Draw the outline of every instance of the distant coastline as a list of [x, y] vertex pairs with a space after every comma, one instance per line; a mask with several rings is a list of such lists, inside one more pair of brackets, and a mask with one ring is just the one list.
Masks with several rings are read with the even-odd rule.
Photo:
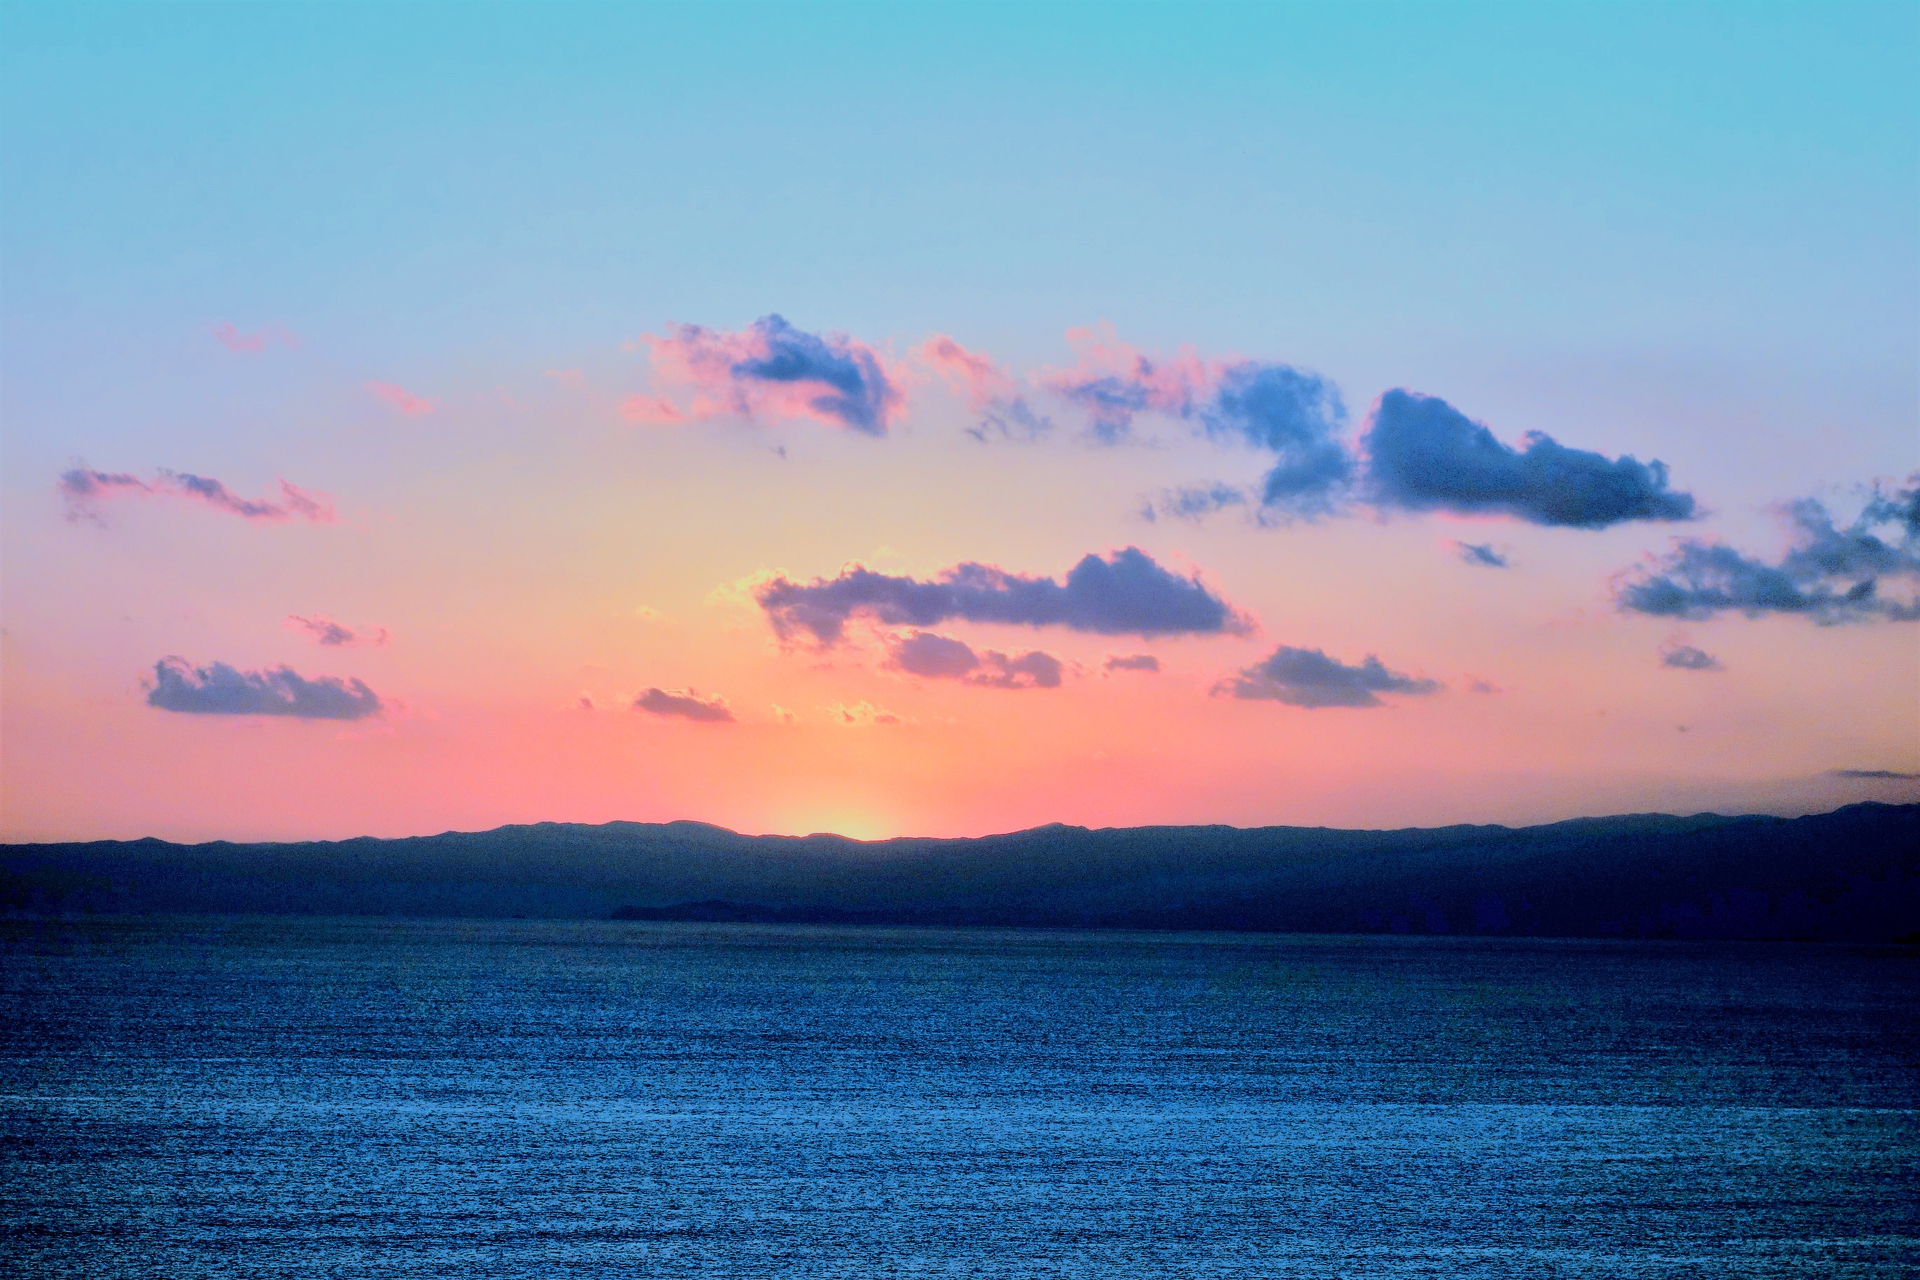
[[394, 840], [178, 845], [156, 840], [0, 845], [0, 909], [15, 917], [87, 914], [338, 915], [1134, 929], [1895, 942], [1920, 941], [1920, 806], [1864, 803], [1805, 818], [1631, 815], [1527, 827], [1467, 826], [1389, 831], [1207, 826], [1092, 830], [1058, 825], [975, 839], [898, 839], [865, 843], [836, 836], [744, 836], [701, 823], [540, 824]]

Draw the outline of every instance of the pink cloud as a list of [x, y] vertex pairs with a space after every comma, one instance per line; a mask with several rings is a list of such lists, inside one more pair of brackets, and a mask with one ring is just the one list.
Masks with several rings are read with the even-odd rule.
[[[635, 420], [661, 422], [729, 415], [745, 418], [808, 418], [871, 435], [884, 435], [904, 403], [905, 370], [887, 360], [877, 349], [841, 333], [815, 334], [796, 329], [779, 315], [767, 315], [745, 330], [731, 332], [684, 324], [669, 326], [668, 333], [642, 335], [638, 342], [649, 350], [657, 390], [627, 414]], [[656, 393], [661, 389], [676, 393], [678, 404]]]
[[210, 334], [230, 351], [239, 354], [258, 353], [271, 343], [294, 349], [300, 345], [298, 337], [280, 326], [268, 326], [250, 333], [242, 332], [230, 322], [222, 322], [211, 327]]
[[911, 353], [963, 396], [980, 416], [980, 421], [967, 432], [983, 442], [992, 437], [1031, 441], [1041, 438], [1054, 428], [1050, 418], [1034, 410], [1022, 390], [1021, 383], [983, 354], [969, 351], [947, 335], [936, 335]]
[[310, 492], [281, 480], [279, 500], [248, 499], [236, 494], [216, 479], [161, 468], [151, 482], [126, 473], [109, 473], [76, 466], [63, 474], [56, 486], [67, 504], [67, 519], [100, 522], [97, 505], [101, 500], [122, 495], [184, 497], [250, 520], [281, 521], [297, 516], [316, 523], [333, 523], [337, 516], [326, 496]]
[[362, 627], [356, 630], [323, 615], [306, 616], [290, 615], [284, 621], [288, 629], [306, 636], [323, 647], [356, 647], [365, 646], [384, 647], [388, 644], [389, 634], [386, 628]]
[[968, 350], [947, 335], [937, 335], [913, 350], [914, 356], [937, 373], [957, 391], [965, 395], [976, 408], [982, 408], [995, 399], [1009, 396], [1017, 392], [1017, 382], [988, 357]]
[[390, 404], [402, 414], [408, 416], [424, 416], [433, 413], [437, 402], [433, 399], [417, 396], [397, 384], [369, 380], [364, 386], [367, 391]]
[[621, 405], [621, 415], [631, 422], [643, 425], [676, 425], [687, 421], [688, 414], [663, 397], [641, 393], [637, 393], [628, 397]]
[[1135, 413], [1150, 411], [1181, 418], [1191, 417], [1217, 380], [1222, 366], [1204, 361], [1189, 348], [1170, 358], [1149, 356], [1116, 338], [1110, 323], [1067, 330], [1067, 340], [1078, 358], [1074, 368], [1048, 371], [1042, 377], [1043, 386], [1086, 409], [1092, 415], [1094, 435], [1111, 442], [1127, 435]]

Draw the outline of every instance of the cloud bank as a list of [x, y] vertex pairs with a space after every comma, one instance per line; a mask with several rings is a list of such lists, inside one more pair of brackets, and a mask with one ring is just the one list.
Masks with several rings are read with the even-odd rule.
[[1245, 634], [1251, 623], [1195, 577], [1184, 578], [1163, 568], [1138, 548], [1129, 547], [1108, 556], [1086, 555], [1061, 581], [1010, 573], [993, 566], [970, 562], [945, 570], [931, 581], [878, 573], [858, 565], [844, 569], [838, 577], [799, 584], [781, 574], [753, 592], [778, 637], [785, 641], [806, 634], [822, 648], [841, 642], [847, 621], [859, 614], [883, 624], [926, 627], [950, 620], [1035, 626], [1055, 625], [1100, 635]]
[[1788, 504], [1783, 510], [1790, 534], [1790, 548], [1775, 565], [1721, 544], [1683, 538], [1663, 559], [1631, 570], [1616, 580], [1615, 597], [1620, 609], [1661, 617], [1703, 619], [1724, 611], [1739, 611], [1752, 618], [1771, 613], [1805, 615], [1823, 624], [1883, 618], [1896, 621], [1920, 620], [1920, 590], [1903, 600], [1882, 595], [1881, 584], [1886, 579], [1920, 581], [1920, 477], [1909, 477], [1908, 488], [1890, 490], [1876, 483], [1858, 518], [1842, 530], [1824, 504], [1812, 498]]
[[162, 468], [151, 481], [126, 473], [110, 473], [81, 466], [64, 472], [56, 485], [66, 504], [68, 520], [100, 521], [99, 502], [119, 496], [181, 496], [249, 520], [282, 521], [297, 517], [318, 523], [333, 523], [337, 516], [325, 496], [301, 489], [281, 479], [279, 501], [241, 498], [216, 479]]
[[1367, 708], [1382, 705], [1378, 694], [1426, 695], [1443, 687], [1435, 680], [1420, 679], [1389, 670], [1372, 654], [1356, 665], [1346, 665], [1319, 650], [1282, 646], [1261, 663], [1246, 668], [1213, 691], [1240, 699], [1269, 700], [1309, 709], [1333, 707]]
[[309, 681], [284, 666], [258, 671], [242, 671], [219, 661], [204, 667], [193, 667], [179, 657], [168, 657], [156, 663], [146, 703], [159, 709], [190, 714], [286, 716], [305, 719], [356, 720], [380, 714], [384, 707], [379, 697], [360, 680], [325, 676]]
[[810, 417], [872, 436], [884, 436], [905, 400], [898, 380], [875, 349], [843, 334], [816, 335], [795, 328], [778, 314], [769, 314], [745, 330], [730, 332], [683, 324], [671, 326], [665, 335], [643, 335], [658, 382], [688, 398], [684, 406], [662, 395], [632, 397], [623, 410], [635, 421], [670, 422], [732, 414], [741, 417]]
[[[1665, 464], [1571, 448], [1538, 431], [1526, 434], [1520, 447], [1508, 445], [1440, 399], [1397, 389], [1384, 394], [1357, 444], [1345, 438], [1347, 415], [1339, 390], [1330, 380], [1287, 364], [1261, 360], [1207, 361], [1187, 350], [1172, 358], [1152, 357], [1118, 340], [1106, 326], [1068, 332], [1079, 359], [1073, 368], [1043, 373], [1039, 384], [1087, 415], [1091, 440], [1111, 445], [1131, 438], [1136, 417], [1147, 412], [1195, 424], [1213, 439], [1244, 444], [1272, 455], [1275, 461], [1251, 496], [1225, 483], [1169, 490], [1149, 512], [1193, 518], [1254, 498], [1263, 524], [1333, 515], [1358, 500], [1379, 509], [1503, 515], [1541, 525], [1597, 529], [1632, 520], [1686, 521], [1696, 515], [1693, 496], [1670, 488]], [[925, 359], [981, 403], [1012, 404], [1017, 383], [988, 360], [944, 339], [923, 349]]]
[[636, 696], [632, 704], [634, 709], [665, 717], [679, 718], [702, 723], [734, 723], [735, 716], [722, 698], [704, 698], [691, 690], [665, 690], [652, 686]]
[[[1093, 443], [1111, 445], [1132, 439], [1136, 417], [1149, 413], [1189, 424], [1212, 439], [1246, 445], [1271, 455], [1274, 463], [1251, 492], [1223, 483], [1168, 490], [1142, 514], [1197, 518], [1229, 506], [1253, 504], [1261, 524], [1337, 515], [1357, 502], [1382, 510], [1502, 515], [1542, 525], [1596, 529], [1634, 520], [1681, 521], [1697, 514], [1693, 495], [1671, 489], [1665, 465], [1569, 447], [1540, 432], [1528, 432], [1516, 448], [1440, 399], [1395, 388], [1381, 397], [1360, 440], [1349, 440], [1344, 399], [1332, 381], [1285, 363], [1246, 359], [1207, 360], [1187, 348], [1170, 357], [1147, 354], [1123, 342], [1105, 324], [1067, 331], [1076, 359], [1072, 367], [1042, 371], [1030, 384], [947, 335], [937, 335], [912, 350], [911, 359], [965, 397], [979, 417], [967, 431], [978, 439], [1036, 440], [1053, 432], [1053, 418], [1035, 407], [1028, 388], [1060, 399], [1084, 416]], [[659, 387], [628, 397], [621, 411], [635, 422], [668, 424], [717, 416], [808, 416], [874, 436], [884, 435], [904, 403], [905, 374], [889, 368], [877, 350], [842, 334], [808, 334], [772, 313], [737, 333], [683, 324], [639, 339], [651, 353]]]

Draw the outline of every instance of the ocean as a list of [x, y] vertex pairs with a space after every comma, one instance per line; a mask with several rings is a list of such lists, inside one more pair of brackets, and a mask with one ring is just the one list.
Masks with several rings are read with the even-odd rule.
[[0, 923], [0, 1272], [32, 1276], [1237, 1276], [1876, 1277], [1920, 1273], [1920, 966], [1912, 950], [1762, 944], [905, 929], [602, 922], [105, 917]]

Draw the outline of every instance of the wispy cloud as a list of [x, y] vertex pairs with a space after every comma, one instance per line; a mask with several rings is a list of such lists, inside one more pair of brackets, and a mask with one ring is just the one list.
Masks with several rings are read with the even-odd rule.
[[1220, 510], [1246, 505], [1250, 500], [1248, 494], [1240, 488], [1217, 482], [1211, 484], [1162, 489], [1156, 499], [1143, 507], [1140, 514], [1150, 521], [1162, 515], [1178, 519], [1197, 521]]
[[230, 322], [221, 322], [211, 327], [209, 331], [214, 338], [229, 351], [238, 354], [252, 354], [261, 352], [270, 344], [296, 350], [300, 345], [298, 337], [281, 326], [271, 325], [252, 332], [243, 332]]
[[1293, 706], [1312, 709], [1335, 707], [1364, 708], [1381, 706], [1380, 694], [1425, 695], [1443, 688], [1439, 681], [1412, 677], [1386, 668], [1375, 655], [1369, 655], [1359, 664], [1347, 665], [1319, 650], [1282, 646], [1261, 663], [1246, 668], [1214, 689], [1215, 694], [1244, 699], [1277, 701]]
[[171, 496], [187, 498], [249, 520], [282, 521], [297, 517], [317, 523], [332, 523], [337, 516], [326, 496], [308, 491], [281, 480], [279, 500], [247, 499], [232, 492], [220, 480], [161, 468], [150, 481], [125, 473], [110, 473], [80, 466], [63, 473], [56, 486], [67, 504], [67, 519], [100, 522], [98, 503], [117, 496]]
[[1051, 418], [1035, 410], [1018, 380], [994, 363], [989, 357], [968, 350], [948, 336], [938, 335], [914, 350], [913, 355], [963, 395], [980, 418], [967, 432], [979, 440], [1003, 439], [1030, 443], [1049, 434], [1055, 427]]
[[1783, 507], [1792, 546], [1774, 565], [1722, 544], [1682, 538], [1666, 556], [1618, 576], [1614, 595], [1621, 609], [1660, 617], [1705, 618], [1724, 611], [1739, 611], [1751, 617], [1769, 613], [1800, 614], [1826, 624], [1880, 618], [1901, 621], [1920, 620], [1920, 591], [1903, 601], [1882, 595], [1879, 585], [1886, 579], [1920, 582], [1920, 475], [1903, 490], [1875, 484], [1859, 516], [1844, 529], [1837, 527], [1831, 512], [1817, 499], [1804, 499]]
[[636, 392], [622, 402], [620, 412], [627, 421], [642, 425], [668, 426], [681, 424], [688, 420], [688, 414], [664, 397]]
[[1855, 780], [1888, 780], [1901, 781], [1920, 780], [1920, 773], [1895, 771], [1882, 769], [1836, 769], [1831, 771], [1832, 775], [1839, 778]]
[[[745, 330], [729, 332], [687, 324], [670, 326], [667, 333], [642, 335], [639, 341], [649, 351], [656, 381], [653, 392], [629, 399], [624, 410], [632, 420], [662, 423], [729, 415], [750, 419], [809, 417], [873, 436], [883, 436], [904, 402], [899, 377], [876, 349], [844, 334], [815, 334], [799, 330], [778, 314], [766, 315]], [[684, 404], [668, 398], [667, 392], [683, 398]]]
[[369, 381], [364, 384], [364, 389], [406, 416], [425, 416], [434, 412], [437, 404], [435, 400], [417, 395], [396, 384], [378, 381]]
[[1462, 561], [1468, 564], [1482, 567], [1501, 568], [1509, 568], [1509, 559], [1499, 552], [1490, 544], [1473, 544], [1456, 540], [1452, 544]]
[[360, 680], [326, 676], [307, 680], [285, 666], [247, 672], [218, 661], [198, 668], [175, 656], [156, 662], [146, 702], [151, 706], [172, 712], [215, 715], [261, 715], [328, 720], [357, 720], [382, 714], [382, 700]]
[[633, 699], [634, 709], [665, 717], [678, 718], [705, 723], [731, 723], [736, 718], [722, 698], [701, 696], [691, 689], [666, 690], [655, 687], [645, 690]]
[[1157, 635], [1243, 633], [1251, 627], [1247, 619], [1195, 577], [1183, 577], [1166, 570], [1137, 548], [1129, 547], [1106, 557], [1088, 554], [1061, 580], [1010, 573], [995, 566], [969, 562], [944, 571], [931, 581], [878, 573], [858, 565], [845, 568], [838, 577], [799, 584], [780, 574], [758, 585], [752, 593], [782, 641], [806, 634], [823, 647], [840, 642], [848, 619], [860, 614], [887, 625], [931, 626], [950, 619], [1034, 626], [1054, 625], [1097, 634]]
[[1110, 655], [1104, 665], [1105, 672], [1126, 671], [1137, 671], [1157, 673], [1162, 669], [1159, 659], [1151, 654], [1135, 654], [1131, 655]]
[[359, 647], [364, 646], [383, 647], [388, 644], [389, 634], [386, 628], [362, 627], [356, 630], [323, 615], [306, 616], [290, 614], [284, 621], [288, 629], [305, 636], [324, 647]]

